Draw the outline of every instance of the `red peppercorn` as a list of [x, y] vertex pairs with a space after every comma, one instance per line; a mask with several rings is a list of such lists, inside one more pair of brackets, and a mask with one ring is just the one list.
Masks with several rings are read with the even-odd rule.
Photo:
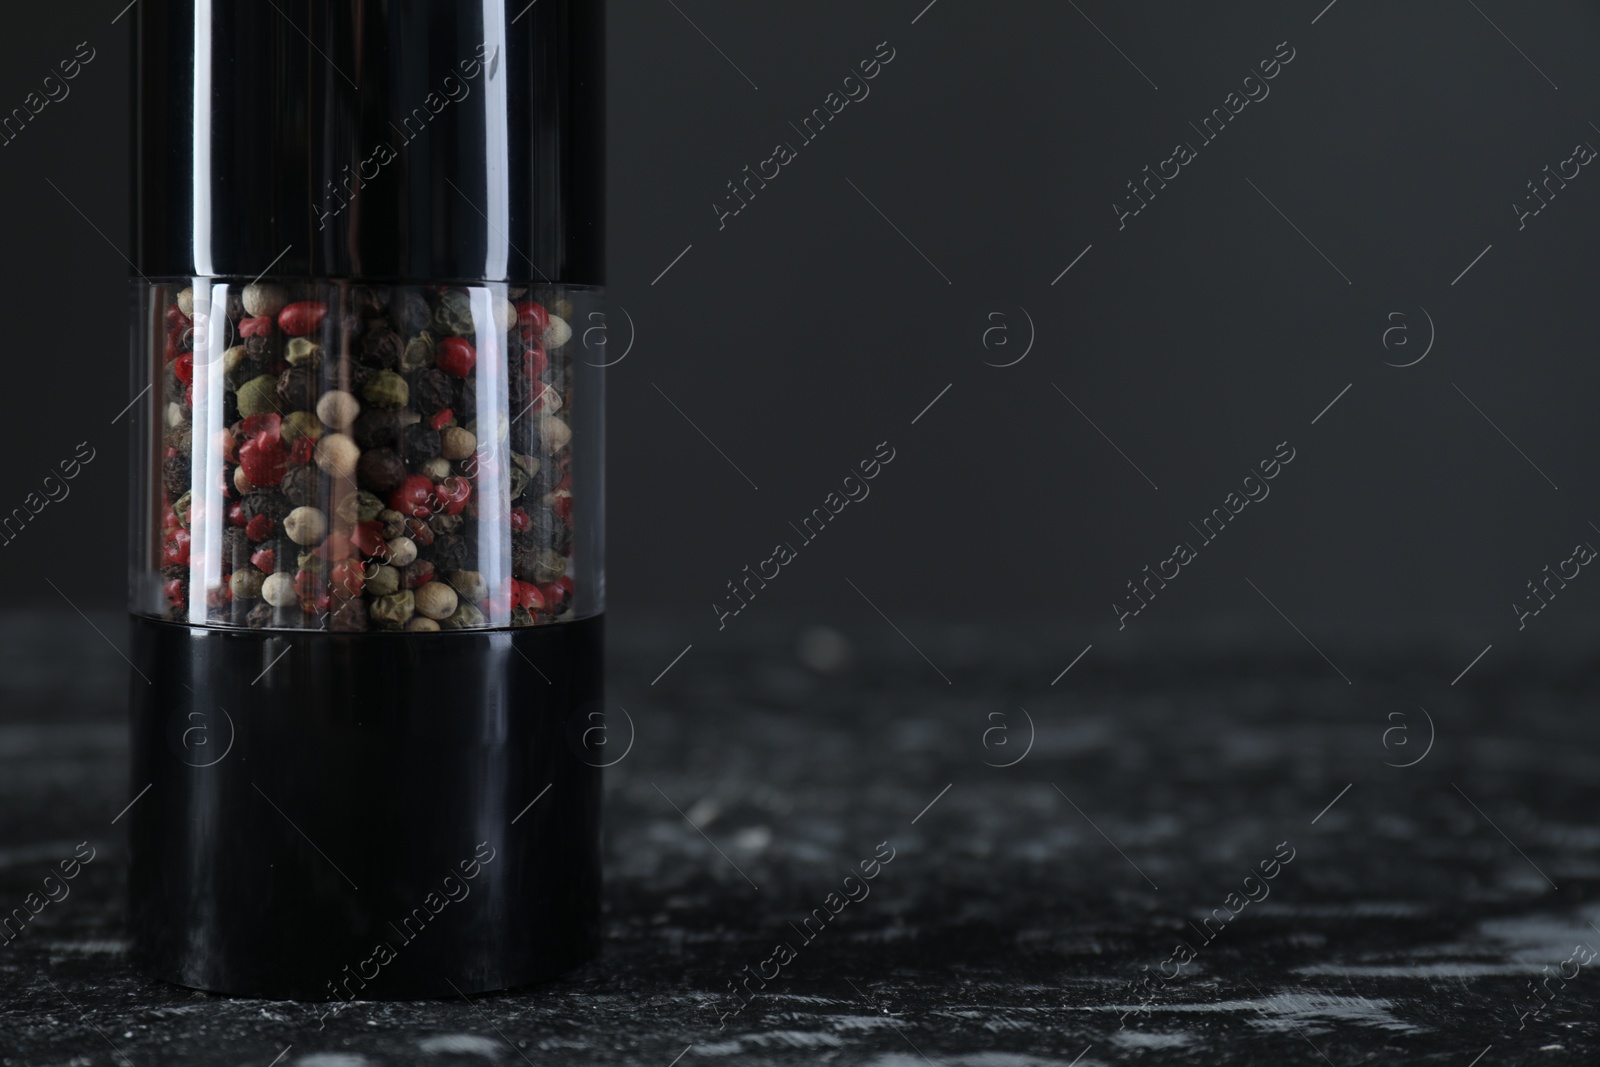
[[193, 388], [192, 383], [185, 386], [183, 400], [185, 409], [193, 409]]
[[193, 377], [193, 352], [182, 352], [175, 359], [173, 363], [175, 377], [186, 385], [192, 383]]
[[533, 301], [526, 301], [517, 304], [518, 325], [524, 329], [534, 329], [541, 332], [547, 327], [549, 318], [547, 310], [540, 303]]
[[326, 304], [314, 301], [304, 301], [289, 304], [282, 309], [278, 316], [278, 324], [284, 333], [294, 336], [303, 336], [314, 332], [320, 325], [328, 310]]
[[271, 549], [260, 549], [251, 555], [250, 560], [253, 566], [265, 574], [273, 573], [275, 561], [275, 552]]
[[259, 542], [270, 536], [276, 526], [274, 522], [267, 514], [258, 514], [247, 523], [245, 528], [247, 537], [253, 542]]
[[518, 507], [510, 511], [509, 520], [511, 528], [514, 532], [524, 532], [530, 528], [531, 520], [524, 508]]
[[445, 512], [451, 515], [461, 514], [471, 496], [472, 490], [471, 484], [464, 476], [454, 475], [445, 479], [438, 487], [437, 494]]
[[390, 496], [389, 504], [392, 509], [412, 518], [426, 518], [432, 514], [437, 502], [432, 481], [424, 475], [409, 475]]
[[375, 557], [386, 551], [386, 544], [382, 535], [382, 523], [373, 520], [357, 523], [349, 540], [364, 557]]
[[296, 439], [291, 446], [289, 452], [289, 462], [295, 466], [303, 466], [312, 460], [315, 449], [315, 441], [309, 437], [303, 436]]
[[231, 599], [231, 585], [225, 581], [219, 585], [211, 588], [207, 591], [207, 603], [210, 608], [221, 608], [226, 606]]
[[354, 559], [344, 559], [333, 565], [330, 571], [330, 577], [333, 589], [341, 593], [346, 597], [353, 597], [362, 591], [364, 580], [361, 562]]
[[435, 362], [439, 369], [455, 376], [464, 378], [473, 371], [476, 361], [476, 351], [470, 343], [460, 337], [450, 337], [439, 342], [436, 348]]
[[537, 585], [513, 579], [513, 591], [514, 605], [536, 613], [545, 609], [546, 602], [545, 597]]
[[278, 485], [287, 471], [288, 463], [287, 457], [278, 437], [264, 434], [245, 442], [239, 449], [239, 464], [249, 482], [254, 486], [267, 487]]
[[432, 528], [424, 519], [418, 518], [406, 519], [407, 535], [420, 548], [427, 548], [433, 544], [436, 536]]
[[307, 601], [314, 599], [321, 590], [323, 584], [320, 578], [315, 572], [302, 570], [297, 572], [294, 579], [296, 594], [301, 599], [303, 607]]
[[188, 565], [190, 558], [190, 544], [191, 536], [188, 530], [180, 528], [173, 532], [163, 547], [163, 562], [170, 565]]
[[548, 357], [541, 343], [534, 342], [526, 349], [523, 359], [523, 368], [525, 377], [530, 381], [538, 380], [548, 365]]
[[273, 320], [269, 315], [251, 318], [243, 318], [239, 324], [239, 332], [242, 337], [268, 336], [273, 330]]
[[265, 435], [275, 438], [281, 437], [281, 416], [276, 413], [267, 413], [249, 416], [241, 422], [241, 429], [247, 440]]
[[166, 331], [164, 349], [164, 362], [171, 363], [179, 353], [179, 347], [183, 332], [182, 328], [173, 327]]
[[173, 607], [182, 607], [184, 603], [184, 584], [182, 579], [174, 578], [164, 582], [164, 594], [169, 605]]
[[452, 409], [448, 408], [443, 408], [428, 420], [429, 427], [434, 430], [440, 430], [449, 425], [453, 422], [454, 418]]

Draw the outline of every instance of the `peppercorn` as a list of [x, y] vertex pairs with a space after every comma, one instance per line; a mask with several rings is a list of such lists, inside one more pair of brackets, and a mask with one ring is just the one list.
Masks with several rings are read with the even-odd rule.
[[317, 301], [301, 301], [286, 305], [277, 315], [278, 326], [286, 334], [292, 336], [302, 336], [315, 332], [322, 322], [328, 310], [327, 305]]
[[403, 418], [407, 413], [368, 408], [362, 411], [353, 424], [350, 431], [359, 446], [363, 449], [391, 448], [399, 443], [404, 425]]
[[363, 451], [357, 469], [359, 484], [375, 493], [387, 495], [400, 485], [406, 476], [406, 467], [399, 454], [391, 448], [379, 448]]
[[405, 344], [400, 361], [400, 368], [408, 373], [433, 365], [435, 360], [435, 340], [429, 332], [425, 331], [412, 338]]
[[263, 583], [267, 576], [252, 567], [247, 566], [235, 569], [230, 580], [230, 589], [232, 597], [240, 599], [255, 599], [260, 596]]
[[382, 628], [395, 629], [402, 627], [412, 618], [415, 612], [415, 595], [411, 590], [405, 589], [397, 592], [376, 597], [369, 607], [370, 618]]
[[332, 433], [324, 436], [317, 442], [314, 455], [316, 465], [325, 472], [338, 479], [350, 479], [355, 476], [361, 451], [352, 438], [342, 433]]
[[415, 605], [417, 613], [435, 620], [448, 619], [455, 611], [458, 605], [458, 597], [456, 591], [447, 584], [437, 581], [430, 581], [415, 589]]
[[261, 602], [250, 609], [246, 617], [246, 623], [250, 629], [259, 629], [267, 627], [271, 622], [274, 614], [272, 604]]
[[288, 303], [287, 293], [282, 285], [269, 282], [255, 282], [244, 287], [242, 294], [242, 306], [245, 313], [252, 317], [266, 316], [276, 317]]
[[403, 536], [406, 531], [406, 525], [405, 516], [393, 509], [385, 508], [376, 517], [377, 521], [381, 523], [382, 536], [387, 540]]
[[418, 424], [407, 429], [404, 436], [403, 448], [406, 461], [411, 466], [420, 466], [428, 460], [438, 455], [440, 447], [440, 435], [438, 431], [427, 428], [425, 424]]
[[477, 446], [477, 440], [474, 434], [461, 427], [449, 427], [441, 431], [441, 454], [445, 459], [460, 460], [471, 456]]
[[366, 578], [364, 587], [366, 592], [374, 598], [396, 594], [400, 588], [401, 572], [395, 566], [374, 565], [371, 576]]
[[189, 457], [184, 455], [177, 455], [164, 460], [162, 469], [163, 487], [168, 497], [175, 499], [189, 490], [191, 475], [191, 465]]
[[[459, 534], [447, 533], [438, 536], [429, 551], [429, 558], [433, 563], [437, 572], [441, 574], [469, 573], [461, 570], [466, 561], [467, 552], [465, 542]], [[482, 599], [481, 596], [469, 599]]]
[[380, 370], [371, 376], [363, 386], [363, 396], [367, 402], [377, 407], [394, 409], [405, 407], [409, 399], [409, 386], [402, 376], [391, 370]]
[[282, 608], [295, 604], [298, 600], [294, 576], [286, 571], [281, 571], [265, 577], [260, 590], [260, 595], [270, 606]]
[[289, 366], [277, 380], [277, 394], [285, 407], [292, 409], [310, 408], [315, 403], [317, 385], [314, 374], [308, 366]]
[[285, 346], [284, 353], [284, 358], [290, 365], [314, 367], [319, 361], [322, 353], [321, 346], [308, 338], [298, 337], [289, 340]]
[[535, 625], [535, 619], [532, 613], [527, 609], [523, 607], [517, 607], [512, 610], [510, 618], [510, 622], [513, 627], [525, 627]]
[[351, 295], [351, 302], [358, 317], [362, 319], [371, 319], [383, 315], [389, 303], [391, 293], [386, 286], [357, 285]]
[[548, 323], [540, 339], [543, 346], [547, 351], [552, 351], [561, 347], [569, 341], [572, 335], [572, 329], [566, 320], [558, 315], [550, 315]]
[[237, 391], [237, 401], [240, 414], [246, 417], [259, 414], [264, 414], [278, 410], [278, 402], [276, 394], [277, 379], [271, 375], [260, 375], [245, 382]]
[[450, 476], [453, 471], [450, 461], [441, 456], [436, 456], [421, 465], [419, 473], [426, 475], [431, 481], [439, 482]]
[[446, 580], [466, 602], [475, 604], [486, 599], [489, 594], [488, 586], [480, 571], [458, 569], [449, 573]]
[[406, 335], [415, 335], [425, 328], [433, 315], [425, 298], [416, 290], [404, 290], [393, 295], [389, 304], [390, 317], [399, 331]]
[[292, 467], [278, 487], [285, 497], [293, 506], [308, 506], [317, 503], [323, 496], [325, 491], [316, 469], [310, 466]]
[[389, 539], [386, 544], [388, 562], [395, 567], [404, 568], [408, 566], [418, 558], [418, 550], [416, 544], [411, 538], [404, 536], [396, 536]]
[[410, 619], [403, 628], [410, 632], [437, 632], [441, 629], [439, 623], [427, 617], [418, 615]]
[[379, 324], [366, 332], [362, 339], [360, 359], [369, 366], [380, 369], [392, 369], [398, 366], [404, 346], [400, 335], [386, 324]]
[[342, 600], [329, 618], [329, 629], [338, 632], [362, 632], [369, 629], [367, 602], [359, 597]]
[[324, 425], [336, 430], [347, 430], [352, 426], [361, 410], [360, 402], [349, 393], [342, 390], [332, 389], [323, 394], [316, 404], [317, 416]]
[[308, 506], [300, 506], [291, 511], [283, 520], [284, 531], [291, 540], [300, 545], [312, 545], [322, 540], [327, 530], [327, 516], [317, 508]]
[[323, 433], [323, 426], [313, 412], [305, 410], [292, 411], [283, 418], [280, 431], [283, 441], [288, 445], [304, 438], [314, 442]]
[[451, 407], [455, 401], [455, 389], [450, 376], [435, 367], [428, 367], [415, 373], [411, 385], [412, 398], [417, 409], [425, 415], [431, 415], [445, 408]]
[[559, 417], [551, 416], [540, 419], [539, 428], [541, 444], [546, 453], [555, 453], [567, 445], [571, 441], [572, 433], [570, 426]]
[[470, 379], [464, 379], [459, 382], [453, 401], [453, 407], [457, 420], [463, 423], [470, 422], [476, 417], [477, 409], [477, 391], [474, 382]]
[[486, 625], [486, 619], [482, 611], [474, 605], [466, 602], [460, 602], [450, 616], [440, 621], [441, 629], [460, 629], [481, 628]]
[[404, 568], [402, 572], [402, 582], [408, 588], [415, 589], [431, 582], [434, 574], [433, 564], [425, 560], [416, 560]]
[[258, 517], [264, 517], [275, 523], [279, 522], [292, 510], [293, 506], [285, 495], [278, 489], [270, 488], [255, 491], [245, 496], [242, 502], [242, 510], [247, 522]]
[[467, 293], [456, 290], [450, 290], [440, 295], [439, 302], [433, 316], [433, 323], [440, 333], [448, 335], [469, 336], [475, 332], [471, 310], [471, 300]]

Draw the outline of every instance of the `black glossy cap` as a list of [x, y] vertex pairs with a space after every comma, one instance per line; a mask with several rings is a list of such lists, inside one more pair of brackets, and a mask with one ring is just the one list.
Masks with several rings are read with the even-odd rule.
[[603, 284], [604, 17], [602, 0], [144, 0], [134, 8], [134, 241], [137, 266], [147, 276], [311, 276], [423, 282], [493, 280]]

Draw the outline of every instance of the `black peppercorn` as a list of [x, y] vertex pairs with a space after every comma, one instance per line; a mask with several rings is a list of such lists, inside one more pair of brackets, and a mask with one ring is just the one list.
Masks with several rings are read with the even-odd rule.
[[402, 576], [402, 586], [409, 589], [413, 589], [431, 580], [435, 571], [434, 565], [429, 561], [419, 559], [408, 565], [404, 570]]
[[439, 455], [441, 445], [439, 432], [430, 428], [424, 423], [418, 423], [407, 428], [404, 435], [404, 454], [407, 464], [413, 467], [419, 467], [430, 459]]
[[350, 432], [359, 447], [365, 450], [394, 447], [400, 440], [404, 417], [403, 413], [389, 410], [365, 408], [355, 420]]
[[323, 497], [319, 473], [314, 467], [308, 465], [291, 468], [285, 476], [280, 486], [282, 494], [294, 506], [313, 506]]
[[361, 359], [363, 363], [376, 369], [392, 370], [398, 366], [404, 347], [404, 343], [399, 334], [385, 324], [379, 324], [371, 329], [363, 336], [361, 346]]
[[274, 611], [271, 605], [261, 602], [256, 602], [254, 606], [250, 609], [246, 618], [247, 625], [254, 630], [266, 627], [271, 623]]
[[258, 488], [245, 495], [241, 506], [247, 521], [263, 514], [274, 523], [278, 523], [296, 506], [277, 488]]
[[302, 365], [288, 367], [278, 379], [277, 394], [287, 409], [308, 409], [314, 406], [318, 393], [315, 375], [309, 367]]
[[242, 290], [236, 286], [230, 288], [226, 301], [226, 316], [235, 323], [247, 315], [243, 303]]
[[405, 463], [397, 452], [389, 448], [369, 448], [362, 452], [357, 469], [358, 479], [361, 487], [380, 495], [387, 495], [401, 484], [407, 473]]
[[470, 379], [462, 379], [457, 383], [457, 387], [453, 410], [457, 422], [463, 424], [476, 418], [477, 408], [477, 398], [476, 383]]
[[354, 288], [351, 299], [356, 316], [363, 320], [375, 318], [384, 314], [388, 306], [390, 294], [387, 287], [379, 286], [359, 285]]
[[163, 486], [170, 499], [175, 500], [189, 490], [191, 477], [190, 472], [191, 466], [189, 456], [181, 454], [165, 459], [163, 465]]
[[369, 629], [367, 604], [359, 596], [338, 603], [329, 620], [329, 630], [341, 632], [359, 632]]
[[428, 550], [428, 557], [437, 572], [446, 574], [464, 569], [467, 553], [463, 538], [456, 534], [442, 534], [435, 539], [434, 543]]
[[221, 559], [233, 569], [249, 565], [250, 557], [254, 550], [254, 546], [249, 540], [244, 529], [240, 527], [230, 526], [223, 531], [221, 554]]
[[428, 324], [432, 317], [432, 312], [425, 298], [413, 289], [396, 293], [391, 297], [389, 310], [391, 320], [399, 331], [407, 337], [419, 332]]
[[429, 367], [416, 372], [411, 381], [411, 401], [424, 414], [431, 415], [455, 403], [455, 388], [450, 376], [434, 367]]

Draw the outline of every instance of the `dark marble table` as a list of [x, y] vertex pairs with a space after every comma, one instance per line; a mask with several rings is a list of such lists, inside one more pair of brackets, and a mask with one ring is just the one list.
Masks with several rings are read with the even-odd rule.
[[[705, 640], [667, 619], [613, 619], [611, 696], [636, 724], [634, 749], [608, 774], [606, 944], [601, 960], [547, 987], [454, 1001], [351, 1005], [318, 1029], [320, 1006], [218, 997], [146, 981], [127, 966], [120, 905], [126, 853], [113, 819], [128, 801], [120, 655], [78, 615], [5, 619], [0, 631], [0, 908], [19, 906], [52, 866], [88, 841], [95, 861], [0, 954], [0, 1064], [351, 1066], [371, 1064], [841, 1064], [1030, 1067], [1106, 1064], [1594, 1064], [1600, 1056], [1600, 963], [1583, 964], [1600, 942], [1600, 724], [1591, 709], [1599, 675], [1583, 648], [1486, 659], [1452, 687], [1473, 641], [1322, 640], [1335, 669], [1293, 634], [1224, 629], [1130, 640], [1013, 620], [986, 627], [900, 620], [927, 659], [874, 616], [826, 632], [774, 613]], [[808, 939], [796, 928], [861, 862], [893, 849], [868, 890]], [[794, 956], [763, 990], [737, 998], [729, 988], [786, 941]], [[692, 639], [696, 647], [652, 687], [651, 680]], [[116, 617], [94, 618], [111, 640], [122, 638]]]

